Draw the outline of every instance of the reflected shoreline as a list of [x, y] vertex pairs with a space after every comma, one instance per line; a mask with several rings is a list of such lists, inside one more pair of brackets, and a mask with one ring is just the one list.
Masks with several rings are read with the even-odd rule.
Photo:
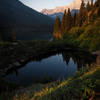
[[[77, 67], [77, 70], [79, 70], [86, 66], [87, 64], [90, 65], [91, 65], [91, 64], [96, 62], [96, 58], [94, 57], [95, 56], [88, 53], [81, 51], [75, 51], [77, 50], [73, 51], [67, 50], [66, 52], [66, 50], [61, 52], [59, 51], [60, 52], [52, 51], [51, 53], [49, 52], [50, 53], [43, 55], [45, 54], [41, 54], [41, 56], [38, 56], [31, 59], [24, 63], [23, 64], [23, 65], [18, 68], [12, 69], [11, 69], [6, 72], [4, 77], [11, 75], [15, 74], [13, 75], [16, 75], [13, 77], [19, 77], [19, 71], [23, 69], [26, 70], [27, 70], [28, 67], [32, 66], [32, 68], [37, 67], [37, 69], [39, 64], [39, 68], [42, 68], [37, 70], [40, 70], [40, 74], [41, 73], [41, 69], [45, 69], [43, 70], [42, 70], [43, 72], [46, 68], [50, 67], [49, 64], [51, 64], [53, 67], [53, 63], [51, 63], [47, 62], [46, 60], [51, 59], [51, 61], [52, 61], [51, 57], [52, 58], [55, 60], [58, 59], [59, 55], [61, 58], [63, 63], [65, 63], [64, 67], [65, 65], [65, 67], [69, 66], [70, 71], [72, 70], [73, 70], [74, 66], [73, 68], [71, 68], [72, 64], [71, 66], [72, 62], [74, 65], [72, 65]], [[54, 81], [56, 80], [52, 77], [54, 76], [49, 76], [48, 74], [48, 77], [45, 76], [41, 78], [34, 77], [35, 81], [34, 79], [34, 83], [37, 82], [42, 82], [46, 83], [47, 82]], [[63, 65], [64, 64], [60, 65], [59, 64], [57, 65], [57, 63], [59, 63], [59, 61], [55, 61], [56, 64], [57, 66], [56, 66], [54, 66], [56, 69], [56, 67], [59, 66], [58, 68], [59, 70], [59, 67], [62, 67], [63, 69]], [[45, 62], [44, 65], [41, 65], [42, 61], [43, 62], [46, 61], [47, 64], [48, 65], [44, 68], [43, 66], [45, 66]], [[65, 78], [66, 77], [61, 78], [57, 77], [59, 78], [57, 80]], [[53, 57], [56, 57], [58, 54], [58, 57], [56, 58], [55, 59]], [[29, 70], [33, 70], [33, 74], [34, 72], [34, 70], [32, 69]], [[36, 63], [36, 65], [33, 64]], [[74, 74], [76, 72], [75, 70]], [[70, 74], [70, 73], [69, 71], [69, 76]], [[58, 72], [60, 75], [59, 71]], [[68, 74], [67, 72], [66, 74]], [[46, 71], [45, 72], [46, 74]]]

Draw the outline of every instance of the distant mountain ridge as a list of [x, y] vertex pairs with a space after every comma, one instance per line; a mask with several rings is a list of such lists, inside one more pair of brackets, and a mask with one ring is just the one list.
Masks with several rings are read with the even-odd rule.
[[[49, 14], [48, 16], [56, 20], [57, 16], [58, 17], [62, 20], [63, 14], [65, 13], [62, 12], [58, 12], [60, 13]], [[71, 9], [71, 14], [74, 15], [74, 13], [78, 13], [80, 11], [77, 9], [73, 9], [72, 11]]]
[[[74, 0], [70, 5], [66, 6], [57, 7], [54, 9], [45, 9], [41, 10], [42, 13], [46, 15], [50, 15], [56, 13], [63, 13], [66, 8], [66, 11], [69, 7], [71, 11], [74, 10], [79, 10], [81, 4], [81, 0]], [[84, 0], [85, 3], [91, 2], [91, 0]], [[67, 2], [67, 1], [66, 0], [66, 2]]]

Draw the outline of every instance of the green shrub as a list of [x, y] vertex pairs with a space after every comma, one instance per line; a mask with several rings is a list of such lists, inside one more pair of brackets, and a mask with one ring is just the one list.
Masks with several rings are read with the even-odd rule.
[[76, 36], [77, 35], [78, 36], [84, 32], [84, 28], [80, 27], [75, 27], [71, 29], [69, 33]]
[[87, 49], [91, 51], [100, 50], [100, 18], [98, 18], [98, 19], [91, 23], [86, 25], [84, 25], [81, 27], [74, 27], [68, 32], [63, 35], [63, 39], [64, 39], [68, 40], [66, 42], [71, 45], [75, 45], [85, 49]]

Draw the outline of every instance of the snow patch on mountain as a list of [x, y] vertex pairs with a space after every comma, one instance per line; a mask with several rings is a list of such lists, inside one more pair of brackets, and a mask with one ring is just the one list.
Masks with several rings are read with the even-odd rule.
[[[71, 4], [67, 6], [63, 6], [57, 7], [54, 9], [46, 9], [46, 8], [41, 11], [41, 13], [48, 15], [51, 15], [57, 13], [63, 13], [66, 8], [67, 11], [69, 7], [71, 11], [74, 9], [78, 10], [80, 7], [82, 1], [80, 0], [74, 0]], [[85, 3], [91, 2], [91, 0], [84, 0]]]

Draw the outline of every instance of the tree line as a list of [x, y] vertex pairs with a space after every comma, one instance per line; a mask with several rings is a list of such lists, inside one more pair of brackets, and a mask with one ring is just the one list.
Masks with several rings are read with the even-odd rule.
[[61, 21], [59, 17], [56, 18], [54, 29], [54, 38], [57, 39], [62, 38], [63, 34], [67, 33], [72, 27], [76, 27], [76, 26], [80, 27], [84, 24], [88, 24], [89, 23], [93, 20], [98, 16], [100, 16], [100, 0], [96, 0], [94, 4], [94, 2], [95, 1], [91, 0], [91, 2], [89, 2], [86, 4], [85, 5], [84, 0], [82, 0], [79, 12], [77, 14], [75, 11], [74, 15], [72, 15], [70, 10], [69, 7], [67, 12], [65, 9], [64, 14], [62, 19]]

